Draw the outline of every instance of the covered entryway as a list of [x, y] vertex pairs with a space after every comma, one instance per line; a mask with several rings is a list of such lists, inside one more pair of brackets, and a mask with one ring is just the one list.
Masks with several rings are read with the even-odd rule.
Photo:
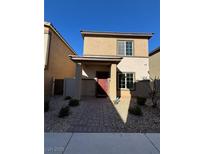
[[112, 56], [85, 56], [81, 57], [71, 55], [71, 60], [75, 62], [77, 67], [75, 68], [82, 68], [77, 71], [76, 76], [76, 84], [79, 83], [77, 88], [79, 89], [79, 100], [81, 96], [91, 96], [104, 97], [108, 96], [112, 100], [116, 99], [117, 91], [116, 81], [117, 77], [116, 75], [117, 71], [117, 64], [121, 61], [122, 57]]
[[97, 71], [96, 74], [97, 81], [96, 84], [96, 96], [99, 97], [105, 97], [109, 95], [109, 84], [110, 72], [105, 72]]
[[85, 97], [89, 96], [96, 97], [104, 97], [109, 96], [109, 92], [110, 76], [110, 64], [105, 64], [101, 65], [98, 63], [93, 63], [89, 62], [91, 63], [83, 63], [82, 66], [82, 73], [81, 92], [81, 96]]

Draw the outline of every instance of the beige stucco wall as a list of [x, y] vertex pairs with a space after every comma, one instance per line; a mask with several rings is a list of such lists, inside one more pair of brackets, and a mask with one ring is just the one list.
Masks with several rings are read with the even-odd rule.
[[50, 38], [49, 28], [48, 27], [44, 27], [44, 67], [47, 67], [48, 59], [49, 46]]
[[[117, 66], [117, 70], [119, 72], [132, 72], [136, 75], [134, 77], [136, 87], [134, 91], [128, 89], [120, 90], [118, 89], [116, 84], [113, 84], [111, 82], [111, 77], [109, 80], [109, 88], [110, 88], [114, 85], [118, 92], [117, 93], [118, 96], [125, 97], [135, 96], [140, 95], [144, 95], [146, 88], [147, 87], [143, 88], [142, 83], [139, 83], [144, 79], [149, 79], [149, 72], [148, 74], [149, 68], [149, 58], [126, 57], [124, 57], [121, 61]], [[106, 71], [110, 72], [111, 76], [112, 76], [114, 72], [111, 73], [111, 65], [105, 66], [101, 65], [89, 64], [87, 65], [82, 65], [82, 78], [85, 80], [82, 80], [82, 96], [95, 96], [96, 84], [96, 79], [97, 81], [96, 75], [96, 71]], [[117, 76], [115, 77], [116, 81], [114, 81], [114, 82], [118, 81]], [[117, 75], [117, 72], [116, 71], [116, 75]]]
[[135, 80], [143, 80], [145, 78], [149, 79], [149, 72], [148, 74], [149, 68], [149, 59], [147, 58], [128, 57], [124, 57], [118, 65], [117, 64], [118, 71], [123, 72], [131, 72], [135, 73]]
[[149, 69], [150, 75], [150, 77], [154, 79], [156, 76], [156, 78], [160, 78], [160, 52], [157, 53], [149, 57], [149, 63], [150, 71]]
[[[70, 54], [74, 54], [71, 50], [59, 37], [51, 28], [44, 26], [44, 47], [44, 55], [46, 55], [45, 52], [47, 48], [46, 49], [47, 45], [49, 49], [47, 53], [48, 55], [48, 64], [44, 71], [44, 94], [45, 96], [49, 96], [52, 95], [52, 82], [53, 78], [60, 79], [68, 78], [70, 77], [74, 77], [75, 75], [75, 63], [68, 59], [68, 55]], [[48, 31], [50, 34], [50, 41], [45, 38], [48, 38], [47, 35]]]
[[96, 80], [94, 79], [83, 79], [82, 81], [81, 92], [82, 96], [95, 96], [96, 94]]
[[148, 55], [148, 39], [142, 38], [132, 38], [134, 39], [126, 38], [122, 38], [104, 37], [97, 37], [85, 36], [84, 39], [84, 55], [113, 55], [113, 56], [117, 55], [117, 40], [133, 40], [134, 46], [134, 56], [138, 56], [147, 57]]
[[87, 79], [95, 79], [96, 77], [96, 72], [99, 71], [105, 71], [110, 72], [110, 65], [106, 66], [94, 64], [90, 64], [92, 65], [82, 65], [82, 78]]
[[110, 80], [109, 95], [110, 99], [113, 101], [116, 99], [117, 95], [117, 87], [116, 89], [117, 85], [117, 72], [116, 74], [117, 70], [117, 64], [111, 64], [110, 73]]
[[[84, 39], [84, 55], [108, 56], [117, 56], [117, 41], [120, 40], [132, 40], [133, 42], [133, 49], [134, 55], [130, 57], [126, 56], [124, 56], [120, 63], [117, 66], [117, 71], [123, 72], [133, 72], [135, 75], [135, 83], [136, 87], [134, 91], [129, 90], [129, 89], [124, 90], [120, 90], [118, 89], [116, 84], [112, 84], [110, 78], [109, 81], [109, 86], [112, 90], [114, 85], [117, 91], [117, 95], [123, 97], [123, 96], [127, 97], [139, 95], [143, 95], [146, 90], [142, 85], [141, 81], [146, 78], [149, 79], [149, 72], [148, 74], [149, 68], [148, 46], [148, 39], [144, 38], [122, 38], [91, 36], [85, 36]], [[84, 67], [82, 72], [83, 78], [92, 79], [96, 79], [95, 77], [96, 71], [100, 71], [103, 67], [100, 66], [96, 64], [97, 65], [92, 65]], [[82, 88], [82, 93], [87, 94], [93, 94], [95, 90], [96, 89], [92, 90], [87, 90], [87, 92], [85, 87], [90, 84], [93, 89], [94, 85], [92, 80], [88, 81], [83, 81]], [[111, 65], [108, 66], [108, 70], [111, 74]], [[115, 78], [117, 82], [117, 72]], [[114, 73], [113, 71], [111, 75]]]
[[144, 95], [144, 93], [146, 90], [147, 89], [143, 89], [143, 87], [138, 83], [145, 79], [149, 79], [149, 72], [148, 74], [149, 68], [149, 58], [145, 58], [129, 57], [124, 57], [121, 61], [117, 66], [118, 70], [118, 72], [133, 72], [135, 77], [135, 90], [125, 89], [118, 89], [118, 95], [122, 96], [120, 97], [127, 96], [125, 97], [130, 96]]

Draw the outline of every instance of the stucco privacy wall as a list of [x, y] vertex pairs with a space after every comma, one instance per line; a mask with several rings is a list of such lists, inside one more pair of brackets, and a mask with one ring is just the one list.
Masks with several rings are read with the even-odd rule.
[[[48, 64], [44, 71], [44, 95], [47, 96], [51, 96], [53, 92], [53, 82], [52, 82], [54, 78], [57, 79], [71, 78], [75, 76], [75, 63], [70, 60], [69, 61], [68, 55], [70, 54], [74, 54], [72, 51], [51, 28], [44, 25], [44, 35], [47, 35], [48, 31], [50, 34], [50, 40], [46, 40], [47, 36], [44, 37], [44, 45], [49, 47], [48, 58]], [[48, 44], [49, 42], [49, 46]]]
[[81, 90], [82, 96], [95, 96], [96, 92], [96, 72], [99, 71], [105, 71], [110, 72], [110, 65], [106, 66], [101, 65], [97, 64], [91, 64], [89, 65], [82, 65], [82, 88]]
[[80, 100], [81, 98], [81, 91], [82, 79], [81, 81], [82, 77], [82, 69], [81, 64], [77, 63], [76, 66], [76, 71], [75, 78], [66, 78], [64, 81], [64, 91], [63, 95], [66, 96], [71, 96], [73, 98]]
[[149, 57], [149, 63], [150, 71], [149, 69], [150, 75], [150, 77], [154, 79], [156, 76], [156, 78], [160, 78], [160, 52], [159, 52], [155, 54], [153, 54], [153, 55]]
[[122, 38], [104, 37], [99, 37], [89, 36], [85, 36], [84, 39], [84, 55], [111, 55], [116, 56], [117, 54], [117, 40], [133, 40], [134, 46], [133, 51], [134, 49], [134, 56], [137, 56], [148, 57], [148, 39], [144, 38], [132, 38], [134, 39], [126, 38]]

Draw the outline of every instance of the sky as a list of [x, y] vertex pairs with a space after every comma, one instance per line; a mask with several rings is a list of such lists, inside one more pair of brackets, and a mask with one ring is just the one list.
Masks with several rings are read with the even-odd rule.
[[44, 20], [52, 23], [57, 30], [69, 44], [79, 55], [83, 55], [83, 40], [79, 30], [109, 31], [118, 32], [151, 32], [155, 33], [149, 41], [149, 51], [151, 51], [160, 45], [160, 0], [44, 0]]

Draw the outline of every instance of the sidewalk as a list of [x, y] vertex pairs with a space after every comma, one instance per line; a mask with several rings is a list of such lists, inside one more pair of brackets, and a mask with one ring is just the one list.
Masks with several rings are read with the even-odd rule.
[[44, 146], [45, 154], [107, 154], [159, 154], [160, 152], [160, 134], [158, 133], [149, 133], [145, 134], [139, 133], [45, 133], [44, 144]]

